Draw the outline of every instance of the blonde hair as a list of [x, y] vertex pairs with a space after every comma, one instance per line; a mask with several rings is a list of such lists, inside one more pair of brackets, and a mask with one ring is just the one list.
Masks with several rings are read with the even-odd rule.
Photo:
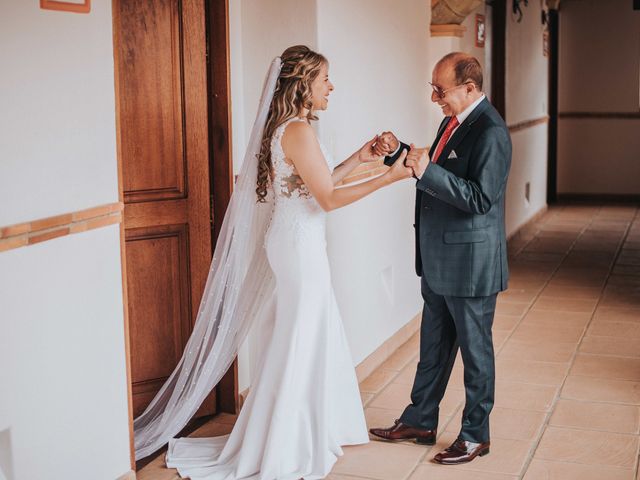
[[312, 98], [311, 85], [318, 75], [322, 66], [327, 64], [326, 57], [302, 45], [288, 47], [281, 55], [282, 68], [277, 81], [262, 138], [260, 151], [258, 155], [257, 194], [257, 202], [264, 202], [266, 197], [272, 170], [271, 151], [271, 139], [276, 129], [286, 121], [299, 115], [303, 108], [310, 110], [307, 116], [308, 120], [317, 120], [312, 111]]

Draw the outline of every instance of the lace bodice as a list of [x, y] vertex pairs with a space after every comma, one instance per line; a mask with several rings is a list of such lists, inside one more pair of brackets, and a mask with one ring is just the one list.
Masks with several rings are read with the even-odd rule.
[[[278, 127], [274, 133], [271, 142], [271, 156], [273, 172], [272, 182], [275, 195], [277, 200], [285, 199], [300, 200], [313, 200], [313, 197], [291, 161], [286, 157], [282, 147], [282, 140], [286, 127], [291, 123], [295, 121], [307, 121], [301, 118], [295, 117], [287, 121]], [[331, 171], [334, 168], [333, 161], [327, 154], [326, 149], [320, 145], [323, 154]]]
[[[275, 200], [271, 224], [270, 238], [277, 237], [281, 234], [288, 238], [295, 238], [299, 240], [310, 236], [324, 239], [324, 232], [326, 220], [326, 214], [317, 202], [298, 173], [290, 159], [286, 159], [281, 142], [285, 129], [293, 121], [307, 121], [300, 118], [292, 118], [281, 125], [277, 128], [271, 140], [272, 180], [272, 190]], [[320, 144], [321, 150], [331, 171], [334, 167], [334, 161], [327, 153], [325, 148]]]

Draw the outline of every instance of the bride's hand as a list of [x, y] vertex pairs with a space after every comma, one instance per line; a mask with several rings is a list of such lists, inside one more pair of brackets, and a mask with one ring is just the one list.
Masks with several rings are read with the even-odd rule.
[[383, 159], [383, 156], [377, 155], [374, 149], [374, 145], [378, 140], [378, 135], [375, 135], [371, 140], [367, 142], [359, 149], [357, 153], [359, 162], [364, 163], [378, 161]]
[[389, 179], [391, 183], [408, 178], [413, 177], [413, 171], [410, 167], [405, 166], [404, 161], [407, 155], [407, 150], [403, 150], [400, 156], [385, 174]]

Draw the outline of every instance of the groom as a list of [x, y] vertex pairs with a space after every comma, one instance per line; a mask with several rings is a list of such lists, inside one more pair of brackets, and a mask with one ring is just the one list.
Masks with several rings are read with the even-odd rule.
[[430, 151], [399, 142], [391, 132], [385, 132], [377, 144], [378, 154], [389, 154], [384, 162], [391, 165], [405, 150], [409, 150], [405, 164], [414, 170], [417, 191], [415, 208], [416, 270], [421, 279], [421, 288], [424, 304], [420, 336], [420, 357], [411, 394], [411, 402], [392, 427], [370, 429], [371, 434], [387, 440], [415, 439], [419, 443], [434, 445], [440, 404], [459, 348], [463, 359], [466, 400], [460, 433], [452, 445], [434, 457], [435, 462], [448, 465], [468, 462], [490, 452], [489, 417], [494, 401], [495, 373], [492, 329], [497, 293], [506, 289], [508, 276], [504, 215], [504, 196], [511, 160], [511, 143], [508, 130], [503, 120], [482, 92], [482, 71], [479, 62], [472, 56], [457, 52], [443, 57], [433, 69], [431, 100], [440, 106], [445, 116]]

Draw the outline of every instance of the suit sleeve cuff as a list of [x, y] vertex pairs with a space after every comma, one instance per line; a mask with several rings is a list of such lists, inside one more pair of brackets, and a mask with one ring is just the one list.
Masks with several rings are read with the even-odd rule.
[[399, 142], [399, 146], [398, 147], [394, 153], [385, 157], [384, 162], [385, 165], [390, 166], [398, 159], [404, 150], [410, 151], [411, 149], [410, 145], [407, 144], [402, 142]]

